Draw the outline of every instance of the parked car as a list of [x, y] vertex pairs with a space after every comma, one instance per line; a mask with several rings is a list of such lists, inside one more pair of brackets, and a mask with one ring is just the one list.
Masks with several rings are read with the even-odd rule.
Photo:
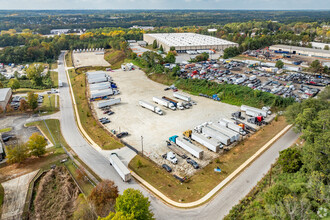
[[118, 134], [115, 136], [118, 138], [120, 138], [124, 137], [128, 135], [128, 132], [122, 132]]
[[114, 112], [109, 110], [107, 114], [110, 115], [114, 114]]
[[111, 122], [109, 121], [111, 120], [107, 119], [100, 122], [103, 124], [106, 124]]
[[2, 134], [2, 140], [5, 142], [9, 141], [9, 140], [15, 136], [8, 134]]
[[163, 168], [168, 172], [172, 172], [172, 168], [167, 165], [168, 164], [163, 164], [162, 167]]
[[163, 90], [166, 91], [172, 89], [169, 87], [167, 87]]
[[187, 160], [187, 164], [188, 163], [192, 165], [195, 169], [198, 169], [199, 167], [198, 163], [192, 159], [191, 158], [187, 158], [186, 162]]

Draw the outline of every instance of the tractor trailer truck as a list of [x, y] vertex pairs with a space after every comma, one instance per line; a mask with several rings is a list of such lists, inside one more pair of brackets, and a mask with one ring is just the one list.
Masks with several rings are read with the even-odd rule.
[[139, 103], [139, 105], [143, 107], [144, 108], [146, 108], [152, 111], [153, 112], [154, 112], [160, 115], [163, 115], [163, 113], [161, 109], [156, 106], [153, 105], [149, 103], [142, 100], [140, 100]]
[[110, 166], [111, 164], [123, 180], [125, 182], [129, 181], [131, 178], [131, 174], [127, 167], [121, 161], [116, 153], [111, 153], [110, 158], [109, 156]]
[[162, 99], [163, 99], [172, 103], [173, 103], [173, 105], [177, 108], [181, 110], [185, 109], [184, 108], [182, 104], [183, 103], [180, 103], [172, 99], [165, 96], [163, 96]]
[[219, 122], [219, 124], [228, 128], [234, 131], [243, 135], [247, 134], [246, 133], [242, 127], [238, 125], [227, 119], [221, 119]]
[[173, 95], [174, 97], [180, 99], [184, 101], [190, 102], [191, 101], [191, 97], [188, 96], [177, 92], [174, 92]]
[[[241, 108], [241, 110], [246, 112], [250, 111], [255, 112], [264, 117], [267, 117], [267, 111], [260, 109], [244, 105], [242, 105]], [[253, 116], [252, 114], [251, 116]], [[255, 115], [254, 117], [256, 117]]]
[[214, 152], [218, 152], [220, 148], [221, 143], [215, 139], [209, 139], [203, 135], [198, 133], [193, 132], [191, 135], [191, 139], [199, 143], [204, 146], [210, 150]]
[[175, 110], [176, 110], [176, 108], [173, 103], [170, 102], [164, 99], [159, 98], [157, 97], [153, 97], [153, 101], [158, 104], [162, 105], [170, 109]]
[[187, 141], [187, 140], [181, 138], [176, 135], [175, 135], [171, 137], [170, 136], [169, 141], [171, 141], [188, 152], [195, 157], [199, 159], [202, 159], [204, 152], [203, 150]]
[[111, 99], [106, 101], [98, 102], [97, 105], [98, 108], [103, 108], [109, 106], [111, 106], [117, 104], [121, 102], [121, 98], [117, 98], [115, 99]]

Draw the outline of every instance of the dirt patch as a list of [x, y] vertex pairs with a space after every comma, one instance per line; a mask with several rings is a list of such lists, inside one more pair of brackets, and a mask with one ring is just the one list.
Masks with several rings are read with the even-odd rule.
[[81, 53], [73, 53], [73, 62], [75, 67], [77, 68], [87, 66], [110, 66], [110, 64], [106, 61], [104, 59], [104, 53], [102, 52], [85, 52]]
[[80, 192], [78, 188], [72, 179], [67, 170], [63, 167], [58, 167], [49, 171], [40, 178], [37, 184], [35, 191], [35, 199], [34, 199], [30, 217], [30, 219], [67, 219], [71, 217], [75, 209], [75, 202]]

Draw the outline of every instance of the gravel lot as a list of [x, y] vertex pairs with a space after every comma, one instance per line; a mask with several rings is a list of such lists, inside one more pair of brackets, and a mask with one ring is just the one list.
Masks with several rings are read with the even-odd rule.
[[110, 66], [110, 65], [104, 58], [104, 54], [96, 54], [101, 52], [83, 52], [81, 53], [73, 53], [73, 59], [74, 65], [76, 68], [88, 66]]
[[[185, 130], [192, 129], [196, 126], [206, 121], [216, 121], [223, 117], [230, 118], [232, 112], [239, 110], [239, 107], [214, 101], [203, 97], [191, 96], [193, 101], [198, 104], [189, 109], [173, 111], [164, 107], [158, 105], [163, 111], [165, 115], [159, 115], [139, 106], [138, 101], [143, 100], [156, 105], [152, 100], [153, 96], [161, 97], [166, 96], [173, 98], [172, 91], [164, 91], [165, 86], [148, 79], [143, 71], [139, 70], [129, 71], [116, 70], [116, 71], [109, 73], [118, 87], [121, 94], [116, 96], [122, 98], [122, 103], [110, 108], [116, 113], [110, 116], [104, 115], [102, 111], [96, 108], [96, 102], [93, 102], [98, 118], [107, 117], [112, 121], [105, 126], [110, 130], [113, 129], [117, 131], [127, 131], [130, 135], [122, 139], [141, 151], [141, 136], [143, 136], [143, 147], [144, 153], [154, 159], [160, 164], [164, 162], [160, 155], [170, 151], [167, 147], [166, 142], [170, 136], [177, 135], [181, 136]], [[205, 155], [203, 162], [196, 160], [198, 162], [207, 163], [205, 159], [216, 156], [216, 154], [210, 152], [205, 148]], [[179, 162], [183, 160], [179, 157]], [[188, 152], [184, 152], [189, 156]]]

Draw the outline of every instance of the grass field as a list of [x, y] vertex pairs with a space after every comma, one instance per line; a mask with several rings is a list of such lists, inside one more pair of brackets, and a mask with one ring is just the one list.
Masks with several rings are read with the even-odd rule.
[[110, 132], [103, 128], [99, 123], [93, 116], [89, 107], [88, 100], [86, 96], [86, 87], [85, 74], [76, 74], [72, 68], [69, 72], [73, 90], [75, 97], [79, 115], [81, 123], [84, 129], [87, 133], [102, 149], [109, 150], [118, 148], [123, 147], [122, 143], [110, 134]]
[[[228, 152], [221, 155], [191, 177], [186, 182], [182, 184], [170, 174], [150, 160], [137, 155], [129, 164], [129, 166], [133, 171], [160, 191], [165, 195], [171, 199], [178, 202], [184, 202], [186, 203], [195, 201], [201, 198], [228, 176], [263, 146], [278, 133], [288, 125], [283, 117], [279, 117], [278, 121], [274, 121], [269, 125], [264, 127], [250, 137], [240, 143]], [[214, 172], [214, 168], [220, 167], [222, 171], [221, 173]], [[138, 163], [139, 159], [142, 162], [143, 166], [138, 169]]]
[[[28, 123], [27, 122], [26, 126], [38, 126], [42, 131], [55, 146], [59, 146], [59, 144], [60, 144], [66, 148], [69, 149], [69, 147], [64, 138], [62, 135], [60, 125], [60, 121], [56, 119], [48, 119], [44, 121], [39, 121]], [[46, 125], [46, 123], [49, 129], [49, 131], [46, 126]]]
[[10, 132], [12, 129], [11, 127], [8, 128], [0, 129], [0, 133]]
[[58, 88], [58, 72], [54, 71], [50, 71], [50, 76], [53, 82], [53, 86], [56, 88]]
[[[47, 112], [47, 114], [52, 114], [58, 111], [59, 111], [59, 97], [55, 98], [56, 95], [55, 94], [51, 94], [49, 95], [45, 95], [44, 98], [44, 100], [42, 104], [39, 108], [40, 111], [43, 112]], [[56, 108], [55, 105], [55, 99], [57, 102]], [[51, 97], [49, 98], [48, 96], [49, 96]]]
[[66, 63], [67, 67], [73, 67], [72, 57], [71, 54], [72, 56], [72, 51], [68, 51], [70, 52], [66, 53], [65, 58]]
[[51, 89], [45, 89], [41, 90], [37, 89], [23, 88], [19, 88], [21, 89], [14, 90], [16, 91], [12, 93], [14, 94], [18, 94], [22, 93], [35, 92], [35, 93], [39, 92], [43, 92]]

